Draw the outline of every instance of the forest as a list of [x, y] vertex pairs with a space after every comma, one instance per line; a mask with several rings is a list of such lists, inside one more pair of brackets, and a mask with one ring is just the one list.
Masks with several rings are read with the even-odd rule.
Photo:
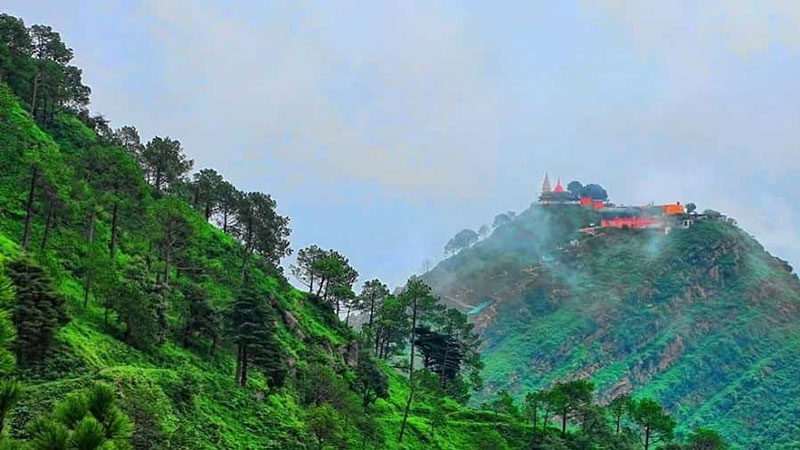
[[567, 376], [542, 389], [525, 392], [491, 391], [481, 380], [483, 339], [464, 313], [444, 306], [426, 283], [415, 276], [395, 291], [378, 279], [362, 282], [345, 254], [315, 245], [298, 250], [290, 272], [299, 285], [293, 287], [280, 262], [292, 253], [290, 219], [280, 214], [276, 200], [266, 192], [243, 192], [213, 168], [198, 169], [179, 140], [165, 135], [143, 140], [134, 126], [111, 127], [106, 117], [89, 113], [90, 88], [83, 84], [81, 69], [71, 64], [74, 52], [49, 25], [26, 25], [22, 19], [2, 14], [0, 23], [0, 263], [0, 449], [344, 449], [659, 449], [711, 450], [728, 448], [722, 436], [710, 428], [699, 428], [677, 437], [674, 416], [651, 397], [622, 395], [601, 403], [592, 380]]

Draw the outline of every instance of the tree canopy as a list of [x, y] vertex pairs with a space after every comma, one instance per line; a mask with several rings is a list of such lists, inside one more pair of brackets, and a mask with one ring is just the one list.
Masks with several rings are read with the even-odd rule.
[[447, 243], [444, 248], [446, 254], [454, 254], [471, 246], [479, 240], [479, 235], [474, 231], [470, 229], [465, 229], [460, 231], [451, 239]]

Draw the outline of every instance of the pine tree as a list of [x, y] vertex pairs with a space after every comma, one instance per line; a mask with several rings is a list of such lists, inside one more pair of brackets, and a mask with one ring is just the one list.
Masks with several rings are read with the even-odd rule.
[[400, 296], [401, 301], [405, 304], [410, 314], [411, 325], [410, 328], [411, 334], [409, 338], [410, 348], [408, 385], [409, 383], [409, 392], [406, 403], [398, 437], [398, 442], [402, 442], [415, 391], [414, 366], [418, 324], [426, 319], [426, 316], [438, 310], [437, 299], [433, 294], [430, 287], [418, 278], [412, 277], [408, 282], [404, 290]]
[[14, 297], [14, 291], [12, 282], [4, 273], [0, 271], [0, 375], [6, 375], [12, 372], [16, 364], [16, 359], [12, 351], [12, 345], [16, 337], [16, 331], [10, 317], [10, 311]]
[[211, 340], [211, 346], [212, 352], [216, 345], [218, 334], [217, 319], [218, 313], [209, 300], [204, 289], [200, 286], [196, 284], [189, 284], [183, 288], [183, 296], [187, 304], [185, 321], [183, 333], [182, 343], [184, 347], [191, 347], [195, 338], [205, 338]]
[[201, 212], [208, 222], [220, 202], [223, 189], [223, 178], [214, 169], [203, 169], [193, 175], [193, 181], [192, 207]]
[[2, 435], [6, 418], [11, 409], [21, 398], [23, 390], [22, 386], [19, 382], [12, 380], [2, 380], [0, 383], [0, 439], [2, 439]]
[[249, 262], [254, 254], [261, 256], [263, 261], [276, 266], [282, 257], [287, 256], [291, 253], [288, 238], [291, 231], [288, 226], [289, 222], [288, 217], [278, 215], [276, 211], [277, 204], [273, 198], [269, 195], [258, 192], [251, 192], [244, 195], [238, 203], [236, 214], [238, 220], [232, 230], [243, 246], [244, 252], [240, 276], [243, 280], [247, 272]]
[[63, 298], [54, 289], [52, 280], [42, 267], [23, 257], [10, 263], [7, 268], [8, 274], [14, 284], [16, 292], [16, 301], [13, 308], [12, 319], [17, 330], [17, 337], [15, 348], [17, 355], [21, 361], [28, 361], [42, 358], [53, 342], [58, 329], [69, 321]]
[[373, 279], [364, 283], [360, 297], [361, 297], [364, 307], [368, 313], [368, 317], [366, 326], [372, 330], [375, 317], [381, 305], [389, 294], [389, 290], [387, 286], [378, 279]]
[[30, 447], [34, 449], [79, 449], [83, 450], [106, 449], [124, 449], [131, 448], [130, 443], [133, 433], [133, 424], [117, 403], [114, 388], [110, 385], [103, 383], [97, 383], [86, 391], [73, 393], [56, 405], [52, 414], [33, 421], [29, 427], [29, 434], [31, 438]]
[[117, 312], [117, 320], [125, 326], [123, 338], [126, 343], [138, 348], [146, 348], [157, 343], [163, 334], [163, 325], [160, 315], [163, 311], [162, 298], [159, 294], [158, 287], [148, 287], [145, 281], [122, 278], [116, 283], [109, 293], [111, 309]]
[[274, 336], [275, 330], [275, 322], [274, 313], [264, 293], [255, 288], [251, 283], [246, 281], [236, 298], [229, 313], [229, 323], [231, 337], [237, 347], [236, 381], [239, 385], [246, 386], [248, 378], [248, 371], [253, 364], [264, 370], [271, 386], [279, 386], [283, 383], [286, 373], [284, 362], [279, 346]]

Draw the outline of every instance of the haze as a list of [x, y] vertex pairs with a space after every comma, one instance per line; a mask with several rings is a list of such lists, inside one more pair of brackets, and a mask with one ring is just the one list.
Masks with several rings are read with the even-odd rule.
[[93, 89], [91, 109], [111, 119], [112, 126], [135, 125], [146, 139], [158, 134], [180, 139], [196, 168], [213, 167], [242, 189], [267, 191], [276, 197], [281, 213], [291, 216], [295, 250], [314, 243], [346, 253], [364, 278], [378, 277], [394, 285], [419, 270], [424, 260], [441, 258], [444, 243], [459, 230], [491, 222], [496, 212], [525, 209], [536, 198], [545, 170], [555, 179], [602, 183], [616, 203], [688, 201], [729, 214], [778, 256], [800, 264], [800, 177], [800, 3], [790, 1], [632, 2], [601, 0], [542, 2], [278, 2], [143, 1], [134, 2], [6, 0], [3, 10], [33, 23], [51, 24], [75, 50], [75, 64], [84, 69], [84, 81]]

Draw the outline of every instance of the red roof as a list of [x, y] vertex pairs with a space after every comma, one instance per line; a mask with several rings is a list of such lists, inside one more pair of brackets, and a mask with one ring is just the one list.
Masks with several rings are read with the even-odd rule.
[[564, 192], [564, 189], [559, 180], [557, 184], [554, 189], [554, 192], [561, 193], [559, 192]]

